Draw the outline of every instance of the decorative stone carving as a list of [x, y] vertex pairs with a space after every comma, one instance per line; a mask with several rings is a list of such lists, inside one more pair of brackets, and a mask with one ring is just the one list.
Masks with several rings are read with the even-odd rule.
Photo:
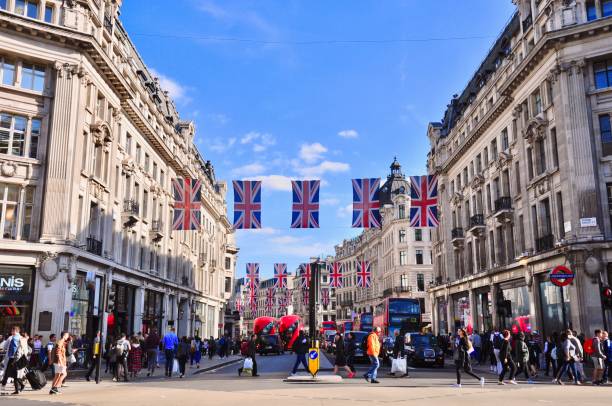
[[98, 120], [95, 124], [90, 125], [91, 134], [92, 134], [95, 145], [99, 145], [110, 146], [113, 140], [113, 136], [112, 135], [111, 130], [108, 124], [102, 121]]
[[528, 122], [526, 127], [523, 131], [523, 136], [530, 144], [537, 140], [544, 138], [545, 134], [546, 127], [548, 123], [546, 119], [538, 115], [538, 116], [531, 118]]
[[586, 66], [586, 61], [583, 59], [577, 59], [579, 60], [574, 60], [567, 62], [562, 62], [559, 66], [561, 72], [566, 72], [569, 76], [574, 75], [578, 75], [584, 73], [584, 69]]
[[130, 176], [134, 175], [134, 174], [136, 170], [136, 165], [132, 159], [131, 158], [127, 158], [122, 161], [122, 172], [127, 175]]
[[71, 255], [68, 259], [68, 265], [66, 269], [65, 268], [66, 276], [66, 277], [70, 285], [75, 280], [77, 271], [77, 264], [78, 256], [74, 255]]
[[90, 178], [89, 181], [90, 192], [98, 199], [101, 200], [104, 198], [104, 194], [105, 190], [104, 186], [99, 183], [95, 178]]
[[36, 266], [38, 269], [42, 278], [47, 282], [48, 287], [50, 282], [56, 279], [59, 273], [59, 269], [57, 261], [57, 254], [50, 252], [45, 252], [40, 254], [37, 260]]
[[462, 194], [458, 192], [454, 192], [452, 196], [451, 197], [451, 204], [456, 205], [460, 204], [463, 200], [463, 196]]
[[14, 162], [6, 161], [2, 161], [0, 165], [0, 172], [3, 176], [10, 177], [14, 176], [16, 172], [17, 168], [17, 166]]
[[559, 75], [561, 72], [561, 68], [559, 64], [556, 64], [549, 72], [547, 76], [547, 80], [552, 84], [554, 84], [558, 79]]
[[520, 103], [513, 108], [512, 113], [513, 118], [519, 118], [522, 110], [522, 106]]
[[533, 184], [534, 190], [537, 197], [541, 196], [551, 190], [549, 176], [545, 176], [537, 181]]
[[80, 78], [84, 77], [86, 73], [84, 68], [80, 65], [75, 64], [63, 63], [59, 61], [56, 61], [54, 67], [57, 72], [60, 78], [66, 77], [66, 79], [72, 79], [72, 76], [76, 74]]
[[471, 188], [474, 190], [481, 188], [484, 183], [484, 176], [481, 174], [475, 174], [471, 182]]

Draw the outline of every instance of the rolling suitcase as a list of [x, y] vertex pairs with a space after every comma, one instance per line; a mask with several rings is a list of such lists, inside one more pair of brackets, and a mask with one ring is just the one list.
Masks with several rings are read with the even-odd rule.
[[45, 387], [47, 382], [46, 378], [43, 372], [37, 369], [29, 369], [26, 374], [26, 378], [33, 390], [39, 390]]

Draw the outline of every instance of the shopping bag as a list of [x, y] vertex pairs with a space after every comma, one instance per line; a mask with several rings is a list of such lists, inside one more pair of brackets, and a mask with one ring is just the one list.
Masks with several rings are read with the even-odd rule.
[[174, 373], [178, 373], [179, 371], [179, 364], [177, 359], [174, 359], [173, 363], [173, 367], [172, 372]]
[[407, 365], [406, 358], [393, 358], [392, 361], [391, 373], [398, 373], [405, 374], [407, 370]]
[[252, 358], [248, 357], [246, 359], [245, 357], [243, 368], [246, 369], [252, 369], [253, 367], [253, 362]]

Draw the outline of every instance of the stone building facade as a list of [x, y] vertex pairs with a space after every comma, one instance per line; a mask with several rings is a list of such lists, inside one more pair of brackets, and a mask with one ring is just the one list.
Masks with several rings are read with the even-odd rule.
[[[86, 0], [78, 1], [45, 0], [22, 2], [7, 0], [0, 11], [0, 183], [1, 198], [0, 279], [21, 281], [10, 288], [0, 287], [0, 332], [7, 332], [11, 324], [19, 324], [28, 332], [46, 335], [64, 330], [91, 337], [102, 323], [110, 335], [176, 327], [179, 334], [218, 335], [223, 325], [224, 308], [231, 294], [237, 253], [231, 226], [226, 217], [226, 184], [215, 177], [213, 165], [200, 154], [194, 144], [195, 128], [193, 123], [181, 120], [172, 100], [146, 67], [118, 18], [121, 1]], [[201, 230], [194, 231], [171, 231], [174, 201], [171, 192], [171, 180], [180, 176], [202, 180]], [[103, 309], [104, 286], [109, 290], [109, 308]]]
[[[430, 123], [428, 130], [431, 147], [428, 159], [429, 172], [439, 175], [439, 195], [440, 226], [433, 236], [435, 284], [429, 291], [432, 297], [435, 332], [445, 333], [458, 327], [486, 330], [496, 327], [550, 334], [566, 327], [590, 334], [611, 321], [600, 303], [599, 288], [612, 281], [612, 222], [612, 137], [610, 126], [612, 107], [612, 1], [516, 0], [517, 10], [462, 93], [453, 97], [441, 122]], [[560, 289], [549, 281], [550, 272], [558, 266], [566, 266], [577, 276], [572, 283]]]
[[[381, 185], [380, 192], [382, 227], [378, 229], [368, 229], [353, 239], [344, 241], [335, 247], [336, 255], [330, 260], [344, 263], [344, 287], [336, 290], [337, 304], [336, 318], [340, 321], [349, 321], [357, 319], [361, 313], [372, 313], [376, 307], [387, 298], [414, 298], [420, 300], [422, 313], [422, 322], [426, 325], [431, 322], [429, 298], [427, 290], [433, 280], [431, 246], [431, 230], [427, 228], [412, 228], [409, 221], [410, 199], [410, 188], [405, 176], [402, 172], [400, 164], [395, 159], [390, 168], [390, 172], [385, 183]], [[362, 288], [357, 286], [357, 261], [369, 260], [372, 274], [372, 288]]]

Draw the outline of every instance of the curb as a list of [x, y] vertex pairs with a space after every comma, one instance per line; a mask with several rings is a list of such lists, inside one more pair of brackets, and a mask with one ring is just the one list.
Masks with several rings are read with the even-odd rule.
[[216, 369], [231, 365], [237, 363], [238, 363], [244, 359], [240, 358], [229, 361], [205, 368], [203, 368], [199, 369], [191, 375], [195, 375], [207, 372]]

